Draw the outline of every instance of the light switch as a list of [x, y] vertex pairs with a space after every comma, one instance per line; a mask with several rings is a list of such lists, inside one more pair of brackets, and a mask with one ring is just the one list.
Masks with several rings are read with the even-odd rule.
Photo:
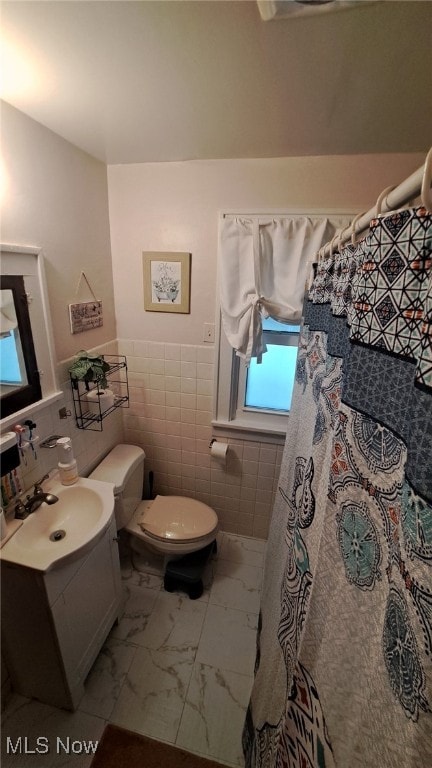
[[214, 343], [215, 333], [215, 327], [214, 323], [204, 323], [203, 341], [209, 343]]

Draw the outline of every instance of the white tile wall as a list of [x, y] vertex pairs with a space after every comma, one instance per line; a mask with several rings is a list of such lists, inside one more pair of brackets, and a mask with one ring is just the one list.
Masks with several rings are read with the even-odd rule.
[[[78, 429], [75, 422], [71, 388], [67, 370], [71, 361], [64, 361], [58, 365], [58, 381], [64, 396], [52, 405], [36, 411], [32, 417], [37, 426], [33, 432], [39, 436], [39, 442], [35, 447], [35, 451], [27, 450], [22, 453], [20, 465], [17, 472], [22, 490], [27, 491], [32, 488], [33, 484], [58, 465], [57, 449], [41, 448], [40, 444], [47, 437], [54, 434], [71, 437], [75, 457], [77, 461], [79, 474], [84, 476], [88, 474], [107, 452], [116, 444], [124, 440], [122, 409], [118, 409], [103, 421], [103, 430], [99, 432]], [[117, 354], [117, 345], [114, 341], [97, 349], [98, 353]], [[65, 406], [69, 415], [66, 419], [60, 419], [58, 410]], [[14, 499], [8, 506], [8, 514], [13, 514]]]
[[[104, 420], [102, 432], [77, 429], [75, 422], [71, 390], [67, 369], [71, 361], [63, 361], [58, 367], [58, 376], [64, 398], [35, 414], [36, 432], [42, 440], [53, 433], [71, 437], [79, 473], [86, 476], [108, 451], [117, 443], [125, 441], [142, 446], [146, 454], [146, 468], [153, 471], [156, 493], [191, 496], [211, 505], [217, 512], [223, 531], [266, 539], [280, 467], [283, 446], [229, 437], [217, 438], [230, 443], [225, 469], [210, 454], [213, 383], [213, 346], [197, 346], [143, 341], [121, 340], [98, 348], [98, 352], [109, 354], [126, 354], [128, 363], [130, 407], [116, 411]], [[18, 473], [23, 490], [27, 490], [48, 471], [57, 465], [57, 450], [37, 447], [36, 454], [28, 450], [23, 457]], [[66, 420], [59, 419], [59, 410], [64, 405], [70, 414]]]
[[154, 491], [163, 494], [191, 496], [211, 505], [217, 511], [222, 529], [228, 532], [266, 539], [278, 479], [283, 446], [228, 437], [220, 439], [229, 443], [226, 468], [222, 468], [210, 453], [214, 364], [214, 346], [199, 346], [124, 340], [119, 340], [119, 353], [127, 355], [130, 390], [130, 408], [124, 412], [125, 441], [144, 447], [146, 455], [146, 468], [154, 472]]

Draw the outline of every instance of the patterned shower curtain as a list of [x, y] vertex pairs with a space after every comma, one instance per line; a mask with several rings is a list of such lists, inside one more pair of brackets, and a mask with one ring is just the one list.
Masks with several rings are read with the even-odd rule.
[[432, 768], [432, 226], [432, 216], [423, 208], [405, 209], [372, 221], [366, 238], [321, 262], [305, 305], [292, 408], [267, 551], [254, 684], [243, 735], [246, 768]]

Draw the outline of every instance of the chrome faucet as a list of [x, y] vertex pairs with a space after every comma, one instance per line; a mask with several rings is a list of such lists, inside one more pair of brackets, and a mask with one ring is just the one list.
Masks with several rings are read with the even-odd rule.
[[58, 501], [58, 497], [53, 494], [44, 492], [42, 487], [42, 483], [49, 478], [48, 474], [34, 484], [34, 489], [33, 496], [27, 495], [25, 504], [20, 499], [15, 506], [15, 518], [20, 519], [25, 519], [30, 514], [37, 510], [44, 502], [51, 505]]

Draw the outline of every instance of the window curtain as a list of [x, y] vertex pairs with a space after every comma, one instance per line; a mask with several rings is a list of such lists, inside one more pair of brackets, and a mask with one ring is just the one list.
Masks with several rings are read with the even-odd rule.
[[292, 405], [278, 487], [267, 547], [254, 684], [244, 732], [246, 768], [426, 768], [432, 765], [432, 216], [424, 208], [412, 208], [373, 220], [366, 238], [321, 262], [305, 304]]
[[221, 220], [219, 274], [221, 311], [223, 328], [230, 344], [248, 366], [251, 357], [257, 357], [259, 362], [265, 349], [262, 338], [262, 327], [261, 318], [270, 316], [276, 320], [298, 324], [301, 318], [305, 284], [312, 259], [318, 249], [334, 235], [336, 227], [347, 224], [348, 220], [332, 223], [328, 218], [292, 217], [227, 217]]

